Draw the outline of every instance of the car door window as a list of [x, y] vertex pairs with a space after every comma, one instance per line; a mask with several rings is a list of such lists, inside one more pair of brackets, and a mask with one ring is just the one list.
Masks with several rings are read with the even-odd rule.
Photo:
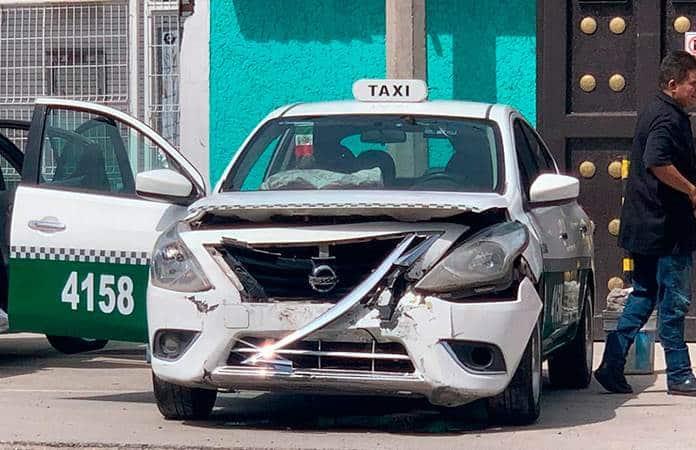
[[531, 153], [535, 160], [540, 173], [556, 173], [556, 166], [550, 154], [545, 146], [534, 131], [529, 126], [524, 123], [520, 122], [521, 127], [527, 140]]
[[175, 168], [164, 152], [156, 144], [136, 130], [110, 117], [87, 112], [59, 109], [49, 109], [47, 113], [41, 160], [40, 184], [106, 193], [135, 195], [135, 174], [145, 171], [164, 168]]
[[24, 147], [27, 139], [28, 131], [14, 124], [0, 123], [0, 175], [2, 178], [2, 183], [0, 183], [0, 190], [14, 190], [21, 181], [21, 172], [22, 168]]
[[516, 120], [513, 126], [513, 130], [516, 150], [524, 199], [528, 199], [530, 188], [532, 183], [536, 178], [540, 172], [538, 162], [534, 156], [524, 132], [520, 121]]
[[21, 166], [18, 166], [17, 161], [13, 161], [11, 157], [7, 156], [14, 154], [16, 159], [18, 150], [14, 143], [7, 139], [4, 135], [0, 134], [0, 191], [6, 191], [15, 190], [21, 179]]
[[0, 190], [6, 191], [15, 190], [21, 179], [21, 175], [11, 164], [3, 155], [0, 155], [0, 173], [1, 177], [0, 182]]
[[428, 142], [428, 165], [434, 173], [438, 169], [444, 170], [447, 166], [448, 162], [451, 161], [455, 153], [455, 150], [450, 139], [433, 139]]

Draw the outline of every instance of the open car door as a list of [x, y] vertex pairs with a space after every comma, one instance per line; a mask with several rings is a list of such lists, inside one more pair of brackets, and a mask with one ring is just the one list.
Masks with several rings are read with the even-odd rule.
[[9, 258], [9, 220], [14, 199], [14, 194], [21, 177], [24, 155], [18, 146], [24, 141], [30, 125], [29, 121], [1, 119], [0, 124], [0, 258], [2, 267], [0, 269], [0, 332], [5, 332], [9, 329], [7, 313], [7, 294], [8, 290], [7, 277], [7, 270]]
[[[186, 213], [186, 205], [205, 194], [205, 181], [192, 165], [168, 142], [140, 121], [112, 108], [88, 103], [57, 99], [37, 99], [27, 142], [21, 183], [17, 189], [11, 219], [9, 274], [9, 331], [29, 331], [61, 336], [146, 342], [146, 294], [150, 253], [159, 234]], [[167, 169], [184, 176], [191, 183], [191, 192], [187, 197], [147, 196], [135, 188], [139, 173]]]

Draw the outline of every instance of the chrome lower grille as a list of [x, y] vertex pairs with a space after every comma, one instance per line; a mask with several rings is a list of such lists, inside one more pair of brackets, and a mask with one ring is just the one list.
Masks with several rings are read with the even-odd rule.
[[[354, 342], [315, 340], [303, 340], [292, 344], [276, 352], [277, 355], [292, 362], [293, 369], [308, 370], [314, 369], [321, 370], [340, 370], [395, 373], [407, 374], [416, 371], [403, 345], [395, 342], [379, 343], [373, 340], [369, 342]], [[235, 345], [230, 354], [227, 363], [233, 366], [239, 365], [248, 358], [258, 352], [258, 348], [270, 344], [273, 340], [255, 336], [241, 338]]]

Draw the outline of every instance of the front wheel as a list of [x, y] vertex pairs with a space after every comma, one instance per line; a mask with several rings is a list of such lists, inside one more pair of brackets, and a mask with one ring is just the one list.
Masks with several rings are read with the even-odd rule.
[[92, 339], [71, 337], [47, 335], [45, 336], [54, 349], [64, 354], [73, 354], [96, 350], [99, 350], [105, 347], [109, 340]]
[[159, 411], [166, 420], [195, 420], [206, 419], [211, 413], [215, 403], [217, 395], [217, 391], [213, 390], [181, 386], [162, 380], [153, 373], [152, 376], [154, 393]]
[[583, 389], [588, 387], [591, 381], [593, 358], [593, 326], [592, 321], [593, 313], [593, 296], [590, 285], [585, 290], [582, 313], [575, 336], [570, 342], [552, 354], [548, 361], [549, 377], [551, 384], [557, 387], [575, 389]]
[[540, 406], [542, 383], [541, 338], [540, 324], [538, 322], [533, 331], [521, 360], [513, 377], [506, 389], [496, 396], [488, 399], [488, 408], [489, 418], [495, 422], [513, 425], [525, 425], [533, 423], [538, 419], [540, 412]]

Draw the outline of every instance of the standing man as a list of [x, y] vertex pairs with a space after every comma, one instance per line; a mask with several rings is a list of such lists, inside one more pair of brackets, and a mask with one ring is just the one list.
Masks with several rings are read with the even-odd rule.
[[693, 212], [696, 207], [696, 157], [690, 123], [686, 108], [696, 106], [696, 59], [684, 51], [676, 51], [667, 55], [661, 63], [659, 85], [661, 90], [639, 115], [632, 146], [630, 171], [621, 216], [619, 245], [630, 252], [634, 261], [633, 290], [618, 321], [617, 330], [608, 334], [602, 363], [595, 373], [595, 378], [606, 390], [616, 393], [631, 393], [632, 389], [623, 374], [626, 355], [637, 334], [657, 305], [659, 318], [658, 331], [666, 358], [668, 394], [696, 396], [696, 379], [692, 371], [688, 350], [684, 340], [684, 322], [691, 298], [692, 253], [696, 248], [696, 219]]

